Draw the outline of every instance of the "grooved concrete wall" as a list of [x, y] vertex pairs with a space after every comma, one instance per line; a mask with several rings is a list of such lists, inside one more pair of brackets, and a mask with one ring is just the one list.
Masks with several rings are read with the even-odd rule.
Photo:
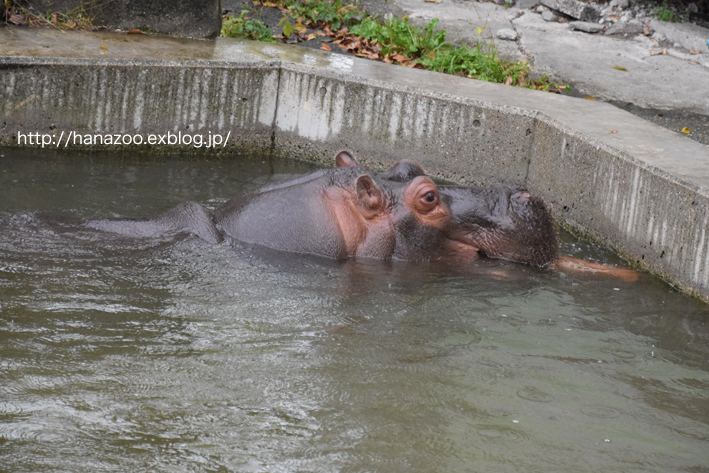
[[[16, 144], [17, 132], [150, 132], [233, 133], [232, 145], [286, 156], [330, 162], [337, 151], [348, 148], [369, 165], [380, 168], [405, 157], [419, 161], [430, 173], [465, 183], [486, 184], [501, 182], [523, 184], [550, 203], [556, 216], [574, 228], [606, 242], [636, 262], [709, 301], [708, 182], [703, 182], [709, 150], [653, 127], [646, 135], [623, 137], [617, 148], [608, 144], [598, 130], [613, 126], [614, 120], [624, 120], [628, 129], [643, 128], [634, 117], [599, 104], [537, 95], [514, 95], [525, 92], [414, 71], [400, 78], [381, 77], [384, 65], [369, 66], [361, 74], [355, 62], [333, 66], [316, 62], [330, 60], [318, 52], [305, 53], [302, 61], [277, 61], [278, 47], [262, 46], [263, 56], [255, 59], [244, 53], [240, 61], [162, 61], [0, 58], [0, 143]], [[680, 153], [697, 171], [692, 181], [655, 166], [657, 162], [675, 163], [672, 153]], [[605, 116], [606, 124], [569, 114], [569, 104]]]
[[137, 67], [114, 61], [94, 62], [71, 61], [37, 67], [26, 64], [3, 65], [0, 77], [0, 92], [5, 96], [0, 102], [0, 115], [4, 115], [0, 142], [17, 144], [17, 132], [51, 133], [58, 137], [73, 131], [78, 134], [103, 133], [203, 133], [229, 131], [240, 140], [242, 145], [266, 149], [270, 146], [272, 129], [275, 113], [279, 70], [273, 67], [210, 67], [158, 64]]

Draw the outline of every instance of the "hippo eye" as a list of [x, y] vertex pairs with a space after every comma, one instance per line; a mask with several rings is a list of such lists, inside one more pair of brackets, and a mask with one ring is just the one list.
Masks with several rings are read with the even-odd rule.
[[430, 203], [434, 202], [436, 198], [435, 193], [431, 191], [432, 192], [427, 193], [424, 197], [425, 200]]

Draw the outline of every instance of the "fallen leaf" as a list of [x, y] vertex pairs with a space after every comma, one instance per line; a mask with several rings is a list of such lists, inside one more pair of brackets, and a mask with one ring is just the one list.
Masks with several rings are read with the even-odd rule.
[[619, 130], [611, 129], [609, 133], [611, 134], [615, 134], [619, 132], [617, 131]]
[[660, 50], [650, 49], [651, 55], [666, 55], [666, 49]]
[[699, 63], [695, 61], [690, 61], [689, 64], [694, 65], [698, 65]]
[[689, 134], [693, 131], [692, 130], [686, 127], [684, 127], [681, 131], [682, 133]]
[[595, 98], [590, 96], [586, 96], [585, 98], [584, 96], [584, 99], [593, 101], [597, 101], [596, 100]]
[[649, 26], [649, 24], [645, 24], [643, 29], [643, 33], [645, 36], [649, 36], [651, 35], [653, 31], [652, 30]]
[[441, 0], [424, 0], [425, 2], [432, 3], [440, 4], [443, 1]]
[[52, 20], [52, 24], [57, 25], [57, 15], [56, 13], [52, 13], [51, 16]]
[[404, 62], [408, 60], [409, 60], [409, 58], [405, 56], [399, 54], [395, 54], [393, 57], [394, 60], [398, 62]]
[[478, 35], [482, 35], [482, 33], [484, 30], [484, 28], [483, 27], [479, 27], [474, 30]]
[[663, 117], [664, 115], [661, 113], [659, 113], [655, 116], [659, 117]]
[[22, 25], [26, 22], [26, 18], [24, 15], [18, 14], [13, 14], [8, 18], [8, 22], [9, 22], [16, 25]]
[[609, 15], [608, 18], [612, 19], [616, 19], [617, 20], [621, 18], [617, 15]]
[[619, 66], [614, 66], [611, 68], [618, 70], [627, 72], [627, 69], [623, 67]]
[[316, 33], [312, 33], [306, 37], [308, 41], [313, 40], [317, 38], [317, 34]]
[[109, 48], [103, 45], [102, 41], [101, 44], [101, 48], [104, 50], [108, 50]]
[[75, 22], [71, 21], [70, 21], [66, 23], [66, 26], [69, 28], [73, 28], [71, 29], [75, 28], [76, 24]]
[[144, 34], [144, 32], [136, 28], [135, 29], [131, 29], [131, 30], [126, 33], [128, 34]]
[[696, 55], [700, 54], [700, 52], [696, 50], [692, 47], [690, 50], [690, 54], [692, 54]]
[[329, 36], [324, 31], [320, 30], [316, 31], [317, 36], [321, 36], [325, 37]]
[[289, 37], [293, 32], [293, 27], [290, 22], [286, 21], [283, 26], [283, 34], [287, 37]]
[[324, 43], [320, 45], [320, 49], [323, 50], [327, 51], [331, 51], [331, 47], [327, 44], [324, 44]]
[[293, 30], [299, 32], [300, 32], [306, 29], [305, 26], [300, 23], [296, 23], [293, 27]]

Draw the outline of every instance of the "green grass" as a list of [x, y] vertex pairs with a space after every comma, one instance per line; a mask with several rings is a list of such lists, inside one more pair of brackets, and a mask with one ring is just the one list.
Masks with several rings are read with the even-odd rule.
[[[337, 34], [349, 33], [357, 37], [365, 38], [382, 48], [380, 54], [397, 62], [430, 70], [482, 80], [543, 90], [568, 90], [568, 88], [548, 82], [547, 77], [532, 82], [528, 77], [531, 66], [525, 61], [513, 63], [501, 61], [493, 44], [455, 47], [445, 41], [446, 31], [437, 29], [438, 19], [432, 20], [422, 29], [410, 23], [407, 16], [401, 18], [395, 17], [385, 20], [362, 13], [357, 4], [346, 4], [341, 0], [259, 0], [264, 6], [278, 7], [301, 25], [328, 27], [335, 31], [348, 27], [349, 31], [343, 30]], [[249, 12], [244, 10], [238, 18], [225, 20], [222, 30], [222, 36], [273, 41], [272, 32], [261, 23], [244, 17]], [[284, 25], [284, 33], [287, 38], [290, 33]], [[283, 22], [290, 24], [284, 16]]]
[[445, 42], [446, 31], [436, 31], [438, 19], [433, 20], [422, 30], [410, 24], [407, 18], [401, 19], [394, 17], [383, 22], [379, 22], [373, 18], [369, 17], [350, 28], [350, 33], [372, 40], [376, 39], [382, 48], [382, 54], [400, 54], [413, 58], [421, 58], [427, 55], [435, 55], [437, 51], [450, 49], [450, 45]]
[[238, 17], [231, 16], [225, 19], [222, 24], [221, 36], [225, 37], [263, 41], [266, 42], [277, 42], [273, 37], [273, 31], [260, 21], [245, 17], [250, 12], [243, 9]]
[[668, 0], [664, 0], [664, 4], [653, 9], [653, 13], [659, 21], [674, 22], [681, 22], [682, 20], [681, 18], [675, 15], [673, 11], [669, 9], [669, 4]]
[[334, 30], [339, 29], [343, 26], [348, 26], [358, 21], [365, 16], [359, 9], [357, 4], [345, 4], [340, 0], [308, 0], [288, 1], [283, 5], [289, 10], [293, 11], [293, 18], [301, 17], [306, 20], [318, 24], [328, 24]]

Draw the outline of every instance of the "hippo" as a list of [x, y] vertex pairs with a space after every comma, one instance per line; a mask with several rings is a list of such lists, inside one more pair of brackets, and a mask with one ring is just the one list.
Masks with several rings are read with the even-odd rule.
[[438, 185], [413, 161], [401, 160], [384, 173], [376, 173], [359, 165], [349, 152], [344, 151], [335, 156], [336, 168], [321, 170], [281, 183], [264, 187], [231, 199], [210, 215], [196, 202], [184, 203], [162, 214], [150, 218], [93, 220], [84, 224], [91, 228], [136, 237], [147, 237], [187, 232], [215, 244], [230, 239], [282, 251], [322, 256], [339, 260], [367, 258], [385, 260], [423, 261], [427, 260], [474, 261], [482, 256], [504, 259], [541, 268], [550, 267], [560, 262], [557, 227], [543, 201], [519, 186], [470, 187]]

